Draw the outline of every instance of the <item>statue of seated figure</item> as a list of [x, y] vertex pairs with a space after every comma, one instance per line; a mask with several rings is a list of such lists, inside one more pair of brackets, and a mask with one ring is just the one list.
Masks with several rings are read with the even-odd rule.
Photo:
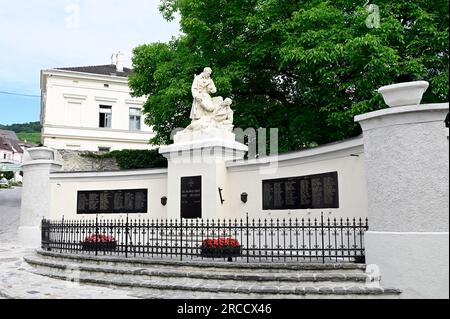
[[215, 109], [214, 114], [214, 118], [216, 122], [220, 125], [224, 126], [228, 129], [231, 130], [233, 127], [233, 111], [231, 108], [232, 101], [230, 98], [226, 98], [223, 102], [219, 104], [219, 106]]
[[192, 90], [193, 102], [190, 117], [192, 120], [190, 125], [185, 129], [189, 131], [196, 130], [194, 131], [203, 130], [209, 128], [216, 128], [223, 129], [227, 131], [231, 131], [233, 127], [233, 112], [230, 106], [232, 102], [230, 98], [223, 99], [221, 96], [211, 97], [210, 94], [216, 93], [216, 88], [213, 81], [210, 76], [212, 72], [211, 68], [206, 67], [201, 74], [195, 76], [192, 85]]

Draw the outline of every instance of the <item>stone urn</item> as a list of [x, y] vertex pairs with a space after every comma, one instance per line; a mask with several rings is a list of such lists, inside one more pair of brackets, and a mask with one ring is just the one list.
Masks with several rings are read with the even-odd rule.
[[405, 82], [381, 87], [377, 90], [382, 95], [385, 102], [388, 106], [393, 107], [403, 106], [410, 105], [419, 105], [421, 101], [423, 95], [427, 89], [429, 85], [429, 83], [425, 81], [413, 81], [411, 82]]
[[51, 149], [47, 147], [34, 147], [32, 148], [28, 148], [27, 151], [29, 154], [31, 159], [34, 160], [53, 160], [54, 158], [54, 151]]

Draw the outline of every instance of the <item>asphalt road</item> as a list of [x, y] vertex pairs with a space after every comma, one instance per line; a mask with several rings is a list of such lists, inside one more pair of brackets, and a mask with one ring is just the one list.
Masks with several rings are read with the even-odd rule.
[[15, 242], [17, 239], [17, 231], [19, 224], [20, 214], [21, 198], [21, 194], [22, 188], [17, 188], [13, 189], [4, 189], [0, 190], [0, 242]]

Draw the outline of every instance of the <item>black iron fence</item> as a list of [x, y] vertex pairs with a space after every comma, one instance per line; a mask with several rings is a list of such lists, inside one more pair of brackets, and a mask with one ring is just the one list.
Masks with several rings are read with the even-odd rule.
[[[118, 255], [126, 257], [145, 257], [179, 259], [225, 259], [236, 258], [244, 261], [279, 262], [295, 261], [302, 262], [330, 262], [335, 261], [364, 262], [364, 233], [368, 228], [368, 220], [343, 218], [338, 219], [324, 218], [322, 213], [321, 218], [307, 219], [255, 219], [213, 220], [193, 219], [173, 220], [169, 219], [149, 220], [130, 219], [108, 220], [96, 218], [95, 220], [80, 220], [42, 221], [42, 249], [57, 252], [103, 255]], [[236, 247], [227, 247], [230, 243]]]

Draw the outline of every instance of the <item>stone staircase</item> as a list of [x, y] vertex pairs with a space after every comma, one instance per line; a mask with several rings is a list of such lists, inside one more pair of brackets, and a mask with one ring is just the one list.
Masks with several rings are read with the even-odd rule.
[[83, 255], [70, 255], [38, 250], [32, 255], [23, 258], [30, 265], [33, 273], [54, 278], [88, 284], [112, 286], [133, 289], [136, 297], [145, 298], [190, 299], [194, 298], [209, 299], [232, 299], [329, 298], [398, 298], [400, 293], [399, 289], [382, 288], [365, 273], [366, 265], [347, 263], [328, 263], [324, 264], [308, 263], [269, 263], [219, 262], [199, 259], [186, 261], [119, 257]]

